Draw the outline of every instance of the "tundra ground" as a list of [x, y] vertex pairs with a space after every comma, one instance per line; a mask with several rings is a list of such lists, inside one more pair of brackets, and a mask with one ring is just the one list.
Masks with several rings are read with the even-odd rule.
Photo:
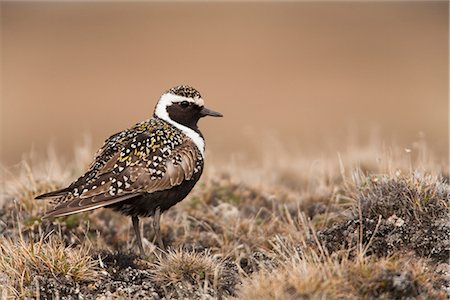
[[67, 184], [81, 174], [88, 164], [91, 151], [83, 148], [72, 164], [63, 163], [54, 153], [45, 158], [29, 158], [18, 167], [4, 173], [0, 214], [0, 287], [2, 298], [79, 299], [109, 299], [122, 298], [145, 299], [212, 299], [216, 298], [263, 299], [447, 299], [449, 292], [449, 176], [446, 164], [435, 160], [421, 143], [412, 150], [396, 149], [384, 150], [376, 145], [365, 147], [351, 147], [344, 153], [331, 157], [305, 157], [301, 155], [284, 153], [277, 148], [277, 157], [261, 155], [261, 161], [251, 166], [239, 162], [225, 165], [206, 164], [206, 173], [188, 197], [163, 215], [160, 226], [167, 252], [160, 252], [152, 243], [153, 233], [150, 220], [145, 221], [143, 227], [147, 257], [139, 257], [133, 244], [134, 236], [129, 218], [106, 209], [50, 220], [41, 220], [40, 216], [51, 206], [48, 202], [34, 200], [35, 196]]

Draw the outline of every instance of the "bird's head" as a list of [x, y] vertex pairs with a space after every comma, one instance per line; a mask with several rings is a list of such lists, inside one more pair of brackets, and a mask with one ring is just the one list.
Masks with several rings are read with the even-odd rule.
[[205, 107], [204, 106], [204, 101], [198, 91], [192, 87], [187, 85], [180, 85], [172, 88], [165, 92], [161, 97], [156, 106], [154, 114], [157, 117], [167, 121], [172, 121], [191, 128], [197, 128], [197, 123], [199, 119], [206, 116], [220, 117], [224, 116], [221, 113], [213, 111]]

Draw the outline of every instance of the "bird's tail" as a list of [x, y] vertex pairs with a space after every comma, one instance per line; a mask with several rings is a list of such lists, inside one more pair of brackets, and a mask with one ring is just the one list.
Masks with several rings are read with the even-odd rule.
[[44, 199], [52, 199], [59, 198], [66, 195], [70, 190], [69, 188], [65, 188], [46, 193], [40, 195], [35, 197], [35, 199], [39, 200]]

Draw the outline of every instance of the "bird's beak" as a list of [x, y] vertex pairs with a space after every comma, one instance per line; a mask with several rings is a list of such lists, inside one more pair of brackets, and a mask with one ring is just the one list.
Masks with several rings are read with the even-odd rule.
[[200, 112], [200, 116], [203, 117], [208, 116], [219, 117], [223, 117], [223, 115], [221, 113], [213, 111], [205, 107], [203, 107]]

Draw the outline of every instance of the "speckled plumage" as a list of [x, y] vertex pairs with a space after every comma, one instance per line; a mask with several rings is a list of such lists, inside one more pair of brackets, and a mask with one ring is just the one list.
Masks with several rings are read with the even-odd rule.
[[188, 86], [177, 86], [163, 94], [156, 108], [154, 117], [131, 127], [108, 138], [96, 154], [87, 172], [66, 188], [39, 196], [37, 199], [52, 199], [58, 203], [52, 210], [48, 211], [44, 217], [54, 217], [67, 215], [102, 207], [108, 207], [132, 217], [140, 248], [143, 253], [138, 226], [139, 216], [155, 216], [154, 227], [159, 235], [159, 218], [160, 214], [186, 197], [200, 177], [203, 169], [204, 160], [203, 155], [204, 140], [197, 126], [197, 121], [204, 116], [221, 116], [221, 114], [209, 110], [203, 107], [203, 101], [198, 91]]
[[175, 95], [184, 97], [189, 98], [202, 98], [199, 92], [194, 88], [190, 86], [186, 85], [182, 85], [171, 88], [167, 92]]
[[[47, 213], [44, 217], [69, 213], [83, 207], [88, 208], [102, 202], [117, 200], [117, 196], [125, 197], [135, 194], [145, 194], [167, 189], [179, 184], [185, 180], [190, 180], [194, 174], [201, 172], [203, 165], [203, 159], [199, 151], [182, 131], [162, 120], [157, 118], [152, 118], [114, 135], [107, 139], [102, 147], [96, 154], [93, 162], [86, 173], [60, 193], [55, 194], [55, 198], [59, 203], [55, 208]], [[147, 216], [152, 215], [153, 211], [142, 211], [139, 215]], [[72, 205], [67, 206], [67, 202], [73, 202]]]

